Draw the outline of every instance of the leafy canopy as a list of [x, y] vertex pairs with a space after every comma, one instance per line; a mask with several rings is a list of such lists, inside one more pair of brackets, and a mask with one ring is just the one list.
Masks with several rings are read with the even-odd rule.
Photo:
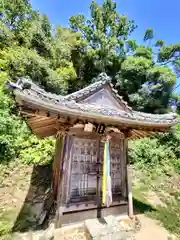
[[109, 75], [116, 86], [119, 93], [135, 109], [147, 112], [156, 113], [169, 111], [169, 101], [179, 105], [179, 95], [174, 95], [172, 91], [175, 85], [176, 77], [172, 70], [172, 66], [178, 76], [179, 72], [179, 43], [172, 45], [168, 45], [162, 40], [155, 40], [153, 29], [149, 28], [145, 32], [143, 45], [138, 45], [135, 39], [131, 39], [131, 34], [137, 27], [134, 21], [129, 19], [126, 15], [118, 13], [116, 3], [110, 0], [104, 0], [103, 4], [98, 4], [93, 0], [90, 6], [90, 18], [80, 14], [70, 17], [70, 27], [66, 28], [58, 25], [53, 28], [47, 16], [34, 10], [28, 0], [11, 0], [7, 1], [0, 1], [0, 148], [1, 152], [0, 159], [2, 162], [19, 157], [23, 162], [32, 163], [45, 163], [51, 160], [54, 147], [54, 138], [39, 140], [33, 136], [28, 128], [21, 118], [17, 114], [17, 110], [11, 97], [4, 89], [5, 82], [8, 80], [15, 81], [20, 77], [28, 77], [48, 91], [60, 94], [65, 94], [82, 88], [93, 81], [94, 77], [103, 71]]

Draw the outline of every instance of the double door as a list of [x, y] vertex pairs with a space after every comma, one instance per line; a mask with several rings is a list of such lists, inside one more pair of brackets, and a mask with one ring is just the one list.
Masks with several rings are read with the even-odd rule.
[[[102, 193], [101, 189], [102, 181], [102, 176], [104, 148], [104, 142], [101, 142], [100, 139], [89, 137], [73, 137], [70, 150], [69, 161], [69, 174], [67, 194], [66, 199], [66, 203], [69, 207], [71, 205], [82, 204], [91, 203], [90, 207], [93, 204], [98, 206], [101, 202]], [[125, 168], [123, 159], [124, 153], [123, 144], [123, 140], [119, 139], [118, 140], [112, 139], [110, 141], [111, 171], [112, 189], [113, 203], [117, 203], [120, 201], [122, 194], [122, 190], [125, 179]]]

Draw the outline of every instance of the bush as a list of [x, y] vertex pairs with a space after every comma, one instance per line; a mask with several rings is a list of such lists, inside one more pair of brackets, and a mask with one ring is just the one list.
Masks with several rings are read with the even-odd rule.
[[39, 55], [37, 53], [35, 50], [31, 50], [24, 47], [12, 47], [14, 48], [9, 48], [0, 51], [1, 64], [0, 67], [1, 68], [7, 71], [9, 78], [16, 81], [18, 77], [29, 77], [34, 82], [42, 86], [48, 91], [52, 91], [56, 93], [62, 94], [67, 92], [68, 85], [67, 84], [65, 85], [63, 77], [56, 71], [51, 68], [50, 67], [50, 62]]
[[18, 157], [21, 162], [28, 164], [45, 164], [50, 163], [52, 159], [55, 146], [55, 138], [39, 139], [33, 135], [32, 135], [30, 130], [25, 122], [21, 118], [21, 117], [16, 114], [16, 110], [14, 102], [9, 94], [4, 91], [4, 86], [3, 82], [6, 80], [7, 74], [0, 73], [1, 86], [0, 87], [0, 163], [4, 164]]
[[52, 162], [55, 150], [55, 138], [53, 137], [51, 137], [39, 140], [37, 137], [33, 136], [31, 136], [28, 141], [27, 141], [23, 144], [22, 149], [20, 152], [19, 158], [22, 163], [29, 164], [36, 164], [40, 165], [47, 164]]
[[131, 164], [135, 164], [138, 168], [143, 169], [150, 171], [155, 171], [160, 173], [163, 172], [167, 173], [171, 171], [173, 167], [178, 172], [180, 172], [180, 165], [179, 158], [180, 160], [179, 149], [179, 137], [178, 127], [180, 126], [177, 126], [177, 130], [173, 133], [163, 133], [159, 134], [154, 138], [146, 138], [134, 141], [129, 142], [129, 159]]

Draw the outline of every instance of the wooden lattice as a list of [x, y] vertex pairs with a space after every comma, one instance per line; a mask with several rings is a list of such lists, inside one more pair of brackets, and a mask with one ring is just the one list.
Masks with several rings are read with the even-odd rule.
[[[82, 138], [74, 137], [72, 146], [71, 151], [71, 171], [69, 185], [69, 191], [67, 201], [69, 203], [81, 202], [88, 201], [92, 201], [97, 202], [97, 195], [102, 195], [100, 189], [100, 194], [98, 194], [97, 189], [98, 184], [97, 181], [99, 181], [100, 187], [102, 182], [102, 174], [104, 146], [103, 142], [98, 143], [99, 139]], [[123, 152], [123, 143], [122, 139], [117, 141], [110, 141], [111, 166], [112, 190], [113, 196], [113, 200], [117, 201], [117, 197], [121, 196], [122, 190], [122, 186], [123, 182], [122, 179], [125, 175], [123, 173], [124, 169]], [[100, 157], [98, 161], [98, 156]]]

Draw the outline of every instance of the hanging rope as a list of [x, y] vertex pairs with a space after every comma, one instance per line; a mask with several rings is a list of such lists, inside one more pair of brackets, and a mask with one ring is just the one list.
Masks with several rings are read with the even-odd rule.
[[104, 143], [104, 155], [103, 170], [103, 174], [102, 191], [102, 203], [106, 205], [108, 208], [111, 205], [112, 201], [112, 191], [111, 184], [110, 167], [110, 158], [109, 143], [110, 137], [107, 137], [105, 142]]

